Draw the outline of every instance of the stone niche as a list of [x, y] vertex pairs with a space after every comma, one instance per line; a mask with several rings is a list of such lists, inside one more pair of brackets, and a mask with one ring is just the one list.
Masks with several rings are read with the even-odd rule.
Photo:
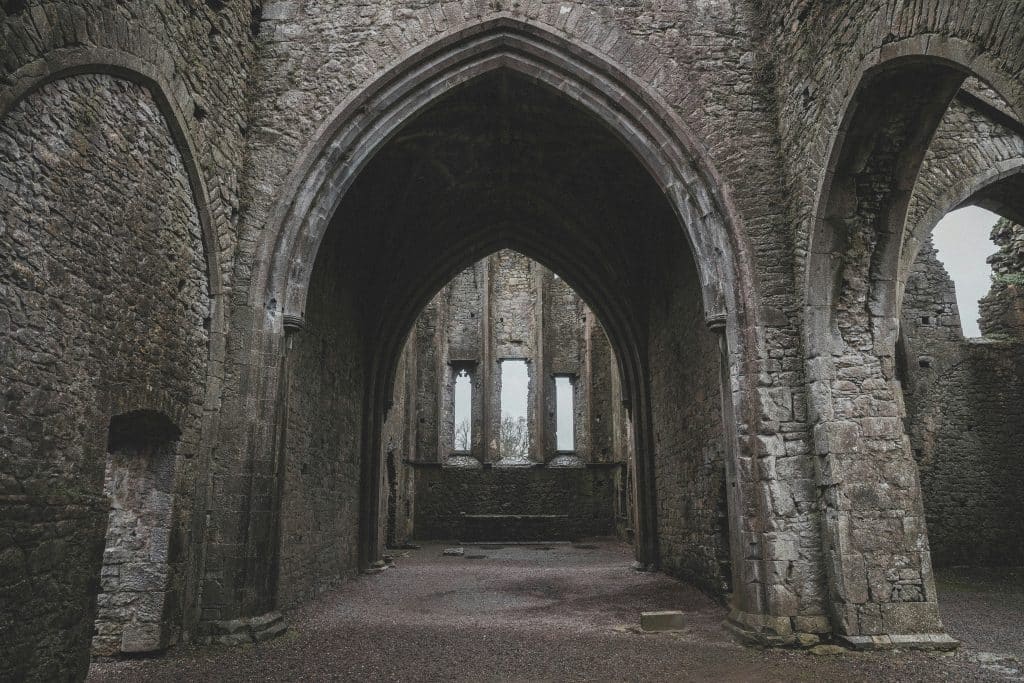
[[168, 626], [166, 616], [169, 581], [169, 540], [173, 511], [173, 489], [176, 447], [180, 432], [170, 419], [163, 414], [151, 411], [136, 411], [113, 417], [110, 427], [104, 485], [104, 491], [110, 502], [110, 509], [92, 649], [94, 655], [101, 656], [152, 652], [164, 649], [168, 646]]

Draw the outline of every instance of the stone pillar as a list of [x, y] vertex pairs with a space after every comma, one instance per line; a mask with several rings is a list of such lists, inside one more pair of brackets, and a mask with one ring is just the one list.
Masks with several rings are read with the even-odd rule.
[[538, 264], [534, 264], [533, 273], [533, 286], [536, 294], [534, 303], [533, 318], [534, 353], [533, 362], [529, 364], [532, 376], [533, 400], [533, 419], [529, 425], [532, 436], [530, 453], [532, 461], [543, 464], [547, 458], [546, 446], [547, 442], [547, 400], [549, 385], [551, 381], [545, 350], [545, 300], [549, 293], [545, 284], [546, 275], [550, 278], [550, 272]]
[[903, 424], [904, 409], [892, 355], [879, 356], [847, 350], [846, 354], [811, 359], [808, 364], [811, 392], [830, 400], [817, 404], [822, 412], [814, 429], [818, 484], [823, 493], [822, 504], [824, 555], [829, 585], [831, 619], [834, 634], [849, 645], [861, 648], [904, 646], [953, 647], [957, 642], [945, 635], [938, 611], [917, 468]]
[[[493, 258], [489, 257], [484, 261], [483, 278], [481, 349], [482, 362], [480, 367], [481, 377], [481, 402], [482, 444], [480, 459], [482, 463], [489, 463], [497, 459], [497, 430], [496, 432], [493, 398], [495, 391], [494, 375], [496, 370], [494, 356], [492, 326], [492, 294], [491, 290]], [[500, 421], [500, 405], [497, 412]]]

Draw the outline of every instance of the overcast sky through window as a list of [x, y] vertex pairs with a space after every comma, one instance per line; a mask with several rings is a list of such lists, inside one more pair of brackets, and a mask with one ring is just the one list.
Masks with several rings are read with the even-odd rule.
[[574, 390], [571, 379], [563, 376], [555, 378], [556, 392], [556, 448], [560, 451], [575, 451], [574, 434]]
[[[471, 417], [472, 407], [472, 385], [471, 376], [463, 369], [456, 377], [454, 393], [455, 450], [468, 451], [472, 442], [472, 421]], [[460, 426], [465, 422], [465, 427]]]
[[527, 365], [524, 360], [504, 360], [501, 364], [501, 386], [500, 401], [502, 418], [509, 416], [515, 419], [527, 419], [527, 403], [529, 379]]
[[978, 323], [978, 300], [989, 292], [991, 285], [991, 268], [985, 260], [998, 249], [990, 240], [991, 227], [999, 220], [999, 215], [977, 207], [967, 207], [948, 213], [933, 230], [933, 240], [940, 260], [955, 284], [957, 302], [965, 337], [981, 337]]

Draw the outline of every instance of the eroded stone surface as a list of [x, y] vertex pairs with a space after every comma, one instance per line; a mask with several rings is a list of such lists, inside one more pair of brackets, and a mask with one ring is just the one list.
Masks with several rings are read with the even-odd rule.
[[[1021, 223], [1022, 0], [845, 3], [718, 1], [695, 3], [328, 1], [171, 3], [5, 2], [0, 19], [0, 490], [3, 506], [0, 540], [0, 677], [61, 678], [83, 673], [101, 581], [136, 563], [114, 549], [102, 569], [108, 505], [103, 496], [104, 442], [111, 417], [136, 409], [160, 410], [181, 428], [167, 546], [168, 642], [200, 637], [214, 627], [303, 602], [378, 560], [381, 548], [410, 529], [378, 523], [416, 501], [401, 459], [416, 435], [384, 428], [385, 420], [439, 430], [444, 410], [404, 411], [408, 396], [389, 389], [396, 374], [412, 387], [439, 356], [396, 362], [420, 309], [458, 269], [501, 247], [516, 247], [556, 267], [603, 318], [622, 375], [594, 379], [627, 399], [628, 429], [591, 421], [592, 459], [615, 459], [600, 443], [633, 442], [639, 450], [616, 524], [635, 533], [641, 561], [731, 592], [737, 622], [768, 643], [808, 633], [882, 639], [940, 632], [932, 559], [963, 557], [963, 538], [983, 544], [986, 558], [1011, 558], [1015, 473], [1019, 455], [1018, 239], [1004, 230], [1003, 286], [984, 306], [992, 341], [974, 345], [920, 331], [916, 370], [899, 378], [898, 332], [914, 343], [901, 288], [935, 218], [964, 202], [981, 203]], [[930, 306], [942, 329], [954, 318], [941, 277]], [[446, 83], [416, 86], [451, 66], [445, 77], [475, 77], [437, 100]], [[123, 647], [134, 650], [146, 635], [121, 635]], [[125, 570], [131, 585], [153, 571]]]

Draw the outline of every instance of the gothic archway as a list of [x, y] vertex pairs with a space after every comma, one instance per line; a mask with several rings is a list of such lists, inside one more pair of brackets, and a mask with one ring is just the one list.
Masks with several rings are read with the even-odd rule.
[[[927, 633], [946, 643], [937, 609], [917, 474], [901, 420], [902, 399], [895, 375], [900, 306], [907, 267], [906, 218], [917, 176], [937, 126], [973, 65], [962, 47], [937, 38], [932, 41], [913, 39], [877, 50], [863, 61], [860, 82], [848, 101], [821, 178], [809, 249], [805, 294], [805, 341], [810, 408], [816, 451], [820, 458], [819, 485], [824, 488], [823, 535], [828, 572], [833, 631], [859, 647], [873, 647], [873, 634], [898, 634], [910, 640]], [[887, 577], [898, 569], [904, 581], [886, 579], [868, 591], [866, 576]], [[997, 86], [1013, 80], [996, 78]]]
[[[755, 402], [748, 392], [746, 366], [756, 345], [751, 318], [755, 310], [744, 243], [725, 188], [679, 119], [649, 91], [596, 54], [536, 26], [506, 19], [481, 23], [435, 42], [400, 63], [341, 106], [324, 126], [284, 190], [261, 244], [249, 300], [259, 312], [255, 325], [255, 340], [272, 356], [282, 348], [282, 332], [304, 327], [311, 277], [325, 237], [351, 191], [380, 152], [413, 120], [446, 97], [501, 74], [553, 94], [607, 131], [658, 192], [692, 269], [704, 324], [722, 336], [721, 348], [713, 350], [727, 388], [738, 382], [739, 392], [726, 390], [719, 411], [725, 411], [725, 462], [731, 479], [739, 476], [735, 461], [739, 447], [735, 425]], [[539, 192], [521, 202], [532, 207], [524, 224], [503, 227], [493, 220], [487, 235], [474, 234], [463, 243], [453, 242], [416, 287], [388, 300], [399, 311], [372, 333], [386, 351], [376, 355], [365, 377], [367, 386], [362, 423], [362, 481], [376, 483], [380, 476], [377, 445], [399, 348], [420, 307], [449, 278], [472, 261], [502, 246], [517, 249], [560, 271], [599, 310], [620, 357], [622, 375], [638, 425], [637, 452], [654, 453], [650, 400], [646, 389], [647, 353], [627, 310], [609, 292], [611, 273], [592, 256], [564, 252], [540, 226], [566, 220], [552, 217], [549, 207], [558, 201]], [[638, 525], [637, 559], [646, 566], [658, 563], [653, 498], [653, 472], [637, 470], [637, 489], [644, 514]], [[376, 560], [378, 490], [364, 486], [360, 502], [362, 563]], [[752, 482], [733, 480], [728, 489], [732, 523], [738, 525], [745, 495], [754, 499]], [[763, 612], [756, 590], [738, 599], [740, 611]], [[263, 394], [278, 397], [285, 371], [265, 378]], [[756, 577], [736, 579], [745, 586]]]

